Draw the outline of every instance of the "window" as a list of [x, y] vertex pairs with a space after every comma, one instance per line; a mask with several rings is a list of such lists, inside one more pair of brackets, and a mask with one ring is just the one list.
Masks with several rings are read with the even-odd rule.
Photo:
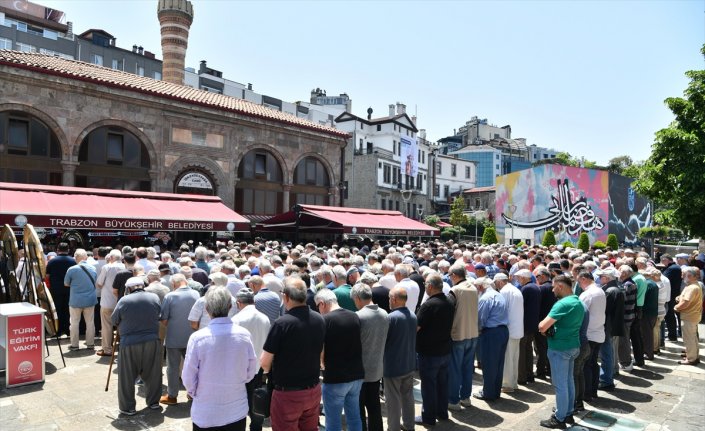
[[9, 133], [8, 138], [9, 154], [18, 154], [25, 155], [27, 154], [29, 138], [29, 122], [27, 121], [15, 119], [9, 119]]
[[465, 169], [465, 177], [466, 179], [470, 179], [471, 177], [471, 170], [470, 166], [466, 166]]
[[382, 210], [386, 210], [386, 201], [383, 197], [381, 200], [381, 208]]
[[495, 157], [498, 161], [500, 157], [499, 154], [496, 154]]
[[377, 131], [381, 131], [381, 124], [378, 124], [377, 127]]
[[395, 140], [393, 140], [393, 154], [396, 155], [397, 141]]
[[449, 195], [449, 185], [444, 185], [444, 196], [442, 197], [448, 197]]
[[122, 135], [114, 134], [109, 133], [107, 141], [107, 151], [106, 155], [108, 164], [122, 165], [123, 157], [123, 139]]
[[439, 197], [440, 195], [440, 186], [439, 184], [435, 184], [434, 187], [434, 195], [435, 197]]
[[47, 29], [43, 29], [42, 33], [43, 37], [53, 40], [57, 40], [58, 36], [58, 32], [54, 31]]
[[117, 70], [123, 70], [124, 68], [124, 60], [112, 59], [111, 64], [111, 68]]
[[548, 155], [547, 154], [543, 154], [543, 158], [546, 159], [548, 158]]
[[475, 201], [475, 208], [477, 209], [481, 208], [481, 202], [479, 198], [476, 198]]
[[436, 171], [438, 175], [441, 175], [442, 173], [442, 165], [440, 161], [436, 162]]
[[12, 42], [10, 39], [4, 38], [0, 38], [0, 49], [4, 49], [11, 50], [12, 48]]
[[397, 201], [395, 203], [395, 210], [398, 211], [400, 210], [400, 203], [401, 202]]
[[419, 173], [417, 177], [417, 188], [418, 190], [422, 190], [423, 188], [423, 174]]
[[265, 175], [266, 173], [266, 155], [264, 154], [256, 154], [255, 156], [255, 160], [254, 171], [255, 175]]
[[142, 76], [144, 76], [144, 67], [140, 66], [138, 66], [137, 65], [136, 70], [137, 75]]
[[91, 63], [101, 66], [103, 65], [103, 58], [101, 55], [95, 54], [91, 54]]
[[451, 176], [454, 177], [456, 176], [457, 172], [457, 165], [455, 164], [451, 164]]
[[34, 53], [38, 52], [37, 51], [36, 47], [32, 45], [19, 42], [16, 43], [17, 47], [17, 50], [24, 52]]
[[386, 185], [391, 183], [391, 166], [387, 164], [383, 164], [383, 181]]
[[363, 130], [364, 130], [364, 123], [361, 122], [360, 125], [361, 126], [360, 129]]
[[392, 179], [393, 177], [392, 184], [398, 185], [399, 183], [400, 185], [400, 168], [398, 167], [393, 167], [392, 172]]
[[496, 164], [495, 167], [496, 170], [499, 170], [499, 164]]
[[422, 164], [425, 164], [425, 151], [422, 151], [421, 154], [421, 160]]
[[393, 210], [393, 202], [390, 198], [388, 201], [388, 210]]
[[23, 22], [19, 22], [19, 20], [16, 25], [18, 31], [27, 32], [27, 24]]

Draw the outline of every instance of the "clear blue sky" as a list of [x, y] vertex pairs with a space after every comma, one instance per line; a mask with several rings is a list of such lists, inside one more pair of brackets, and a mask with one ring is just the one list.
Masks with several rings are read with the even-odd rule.
[[[662, 101], [669, 96], [681, 96], [688, 83], [684, 71], [705, 68], [700, 49], [705, 41], [705, 2], [701, 1], [376, 1], [263, 1], [193, 0], [195, 16], [190, 35], [186, 66], [196, 67], [204, 59], [228, 79], [253, 85], [257, 92], [288, 101], [308, 100], [311, 88], [322, 87], [329, 95], [345, 92], [352, 97], [354, 113], [363, 117], [371, 106], [375, 116], [386, 116], [389, 103], [404, 102], [409, 112], [418, 112], [418, 128], [425, 128], [432, 141], [449, 135], [475, 114], [499, 126], [511, 124], [514, 137], [525, 137], [528, 143], [564, 151], [604, 164], [612, 157], [627, 154], [636, 160], [648, 158], [655, 131], [668, 125], [673, 117]], [[135, 43], [161, 56], [156, 0], [108, 1], [83, 0], [35, 1], [64, 11], [78, 33], [90, 28], [101, 28], [116, 36], [118, 46], [129, 48]]]

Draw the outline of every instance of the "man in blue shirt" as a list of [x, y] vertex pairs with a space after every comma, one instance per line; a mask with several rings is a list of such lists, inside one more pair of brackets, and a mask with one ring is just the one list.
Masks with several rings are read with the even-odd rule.
[[87, 252], [83, 249], [77, 249], [74, 254], [74, 258], [77, 264], [69, 268], [66, 273], [64, 279], [64, 285], [69, 288], [69, 302], [68, 300], [70, 319], [70, 350], [77, 350], [79, 341], [79, 326], [82, 315], [86, 325], [86, 346], [89, 350], [94, 348], [95, 329], [94, 318], [95, 315], [94, 310], [97, 300], [95, 282], [97, 275], [94, 267], [87, 262]]
[[480, 334], [479, 341], [483, 371], [483, 389], [473, 394], [475, 398], [491, 401], [499, 398], [501, 389], [503, 375], [505, 352], [509, 337], [508, 328], [508, 308], [504, 297], [494, 289], [493, 281], [485, 277], [476, 281], [475, 285], [480, 295], [478, 303], [478, 313]]

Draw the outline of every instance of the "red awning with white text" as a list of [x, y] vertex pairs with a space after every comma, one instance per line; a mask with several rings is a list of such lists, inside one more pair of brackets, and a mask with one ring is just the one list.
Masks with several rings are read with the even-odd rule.
[[141, 192], [9, 183], [0, 183], [0, 224], [7, 224], [20, 227], [29, 222], [36, 227], [68, 229], [109, 230], [221, 231], [250, 231], [250, 222], [223, 204], [219, 197], [162, 193]]
[[417, 236], [437, 236], [439, 231], [435, 228], [418, 221], [405, 217], [401, 212], [369, 209], [308, 205], [297, 205], [294, 210], [273, 217], [258, 225], [262, 230], [277, 232], [294, 232], [298, 226], [299, 231], [322, 233], [342, 233], [364, 235]]

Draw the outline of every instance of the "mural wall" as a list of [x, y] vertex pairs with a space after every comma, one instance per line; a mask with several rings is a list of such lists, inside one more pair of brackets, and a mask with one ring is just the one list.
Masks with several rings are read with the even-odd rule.
[[645, 198], [636, 194], [631, 185], [633, 179], [614, 174], [609, 174], [609, 203], [610, 207], [609, 228], [609, 233], [614, 233], [617, 237], [619, 242], [630, 245], [637, 241], [637, 234], [640, 228], [652, 225], [652, 215], [653, 207], [651, 202]]
[[512, 238], [516, 243], [520, 240], [530, 240], [532, 245], [540, 242], [546, 230], [553, 230], [556, 234], [557, 243], [568, 241], [575, 243], [582, 232], [586, 232], [590, 238], [591, 243], [597, 240], [606, 241], [608, 233], [609, 207], [609, 173], [604, 171], [555, 165], [543, 165], [496, 178], [496, 225], [499, 241], [506, 242]]

